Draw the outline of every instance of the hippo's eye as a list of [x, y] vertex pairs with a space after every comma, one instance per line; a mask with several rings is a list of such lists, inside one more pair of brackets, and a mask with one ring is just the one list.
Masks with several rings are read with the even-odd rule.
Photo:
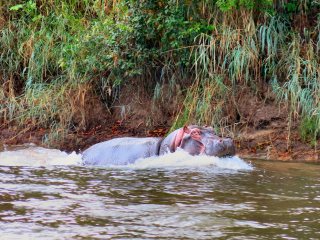
[[201, 133], [199, 129], [193, 129], [190, 134], [193, 140], [194, 139], [200, 141], [201, 139]]

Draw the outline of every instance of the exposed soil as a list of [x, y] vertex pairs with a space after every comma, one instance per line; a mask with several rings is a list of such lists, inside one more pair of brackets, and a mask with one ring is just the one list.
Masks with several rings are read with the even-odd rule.
[[[132, 96], [132, 89], [123, 89], [121, 98], [114, 105], [113, 112], [108, 112], [100, 101], [91, 101], [90, 112], [86, 119], [88, 128], [84, 129], [79, 129], [69, 133], [64, 140], [50, 144], [50, 147], [58, 148], [62, 150], [79, 152], [96, 143], [116, 137], [127, 136], [138, 136], [142, 137], [155, 136], [164, 136], [169, 130], [176, 112], [181, 106], [181, 95], [178, 88], [172, 96], [166, 96], [166, 101], [159, 100], [155, 102], [151, 99], [146, 98], [145, 95], [137, 91]], [[297, 123], [293, 123], [290, 129], [290, 138], [288, 130], [288, 112], [285, 106], [277, 104], [272, 96], [266, 91], [263, 101], [247, 92], [241, 93], [241, 100], [237, 107], [237, 111], [240, 116], [240, 122], [236, 124], [232, 131], [232, 136], [235, 140], [239, 157], [245, 158], [289, 161], [320, 162], [320, 148], [312, 146], [311, 144], [302, 140], [299, 134]], [[44, 140], [50, 129], [44, 129], [33, 126], [24, 126], [23, 128], [13, 125], [0, 124], [0, 150], [5, 145], [17, 145], [27, 143], [33, 143], [40, 146], [46, 146]], [[320, 145], [319, 140], [316, 146]]]

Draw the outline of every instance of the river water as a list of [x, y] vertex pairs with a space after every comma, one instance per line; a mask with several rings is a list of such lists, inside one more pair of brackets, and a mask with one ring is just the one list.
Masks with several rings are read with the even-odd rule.
[[95, 167], [81, 166], [81, 154], [69, 154], [56, 150], [29, 146], [0, 152], [0, 239], [320, 239], [320, 165], [258, 161], [250, 163], [237, 157], [223, 159], [201, 156], [193, 157], [181, 151], [163, 156], [140, 160], [136, 164], [124, 166]]

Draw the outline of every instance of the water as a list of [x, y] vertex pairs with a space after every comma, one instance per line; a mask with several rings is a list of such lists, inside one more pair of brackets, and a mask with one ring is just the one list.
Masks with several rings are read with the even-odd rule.
[[60, 151], [33, 147], [29, 147], [0, 153], [0, 223], [1, 239], [320, 239], [320, 166], [294, 163], [266, 162], [255, 162], [251, 164], [236, 157], [227, 159], [211, 158], [202, 156], [192, 157], [183, 152], [178, 152], [164, 156], [141, 160], [134, 165], [111, 167], [89, 167], [81, 166], [81, 156], [74, 153], [68, 154]]

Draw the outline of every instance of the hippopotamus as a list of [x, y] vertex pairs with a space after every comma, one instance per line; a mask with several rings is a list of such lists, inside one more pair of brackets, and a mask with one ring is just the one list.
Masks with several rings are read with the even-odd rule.
[[134, 163], [137, 159], [150, 157], [174, 152], [179, 148], [180, 148], [192, 155], [204, 154], [210, 156], [224, 157], [225, 156], [231, 156], [235, 154], [235, 146], [231, 138], [222, 138], [216, 135], [212, 127], [202, 127], [195, 125], [189, 125], [174, 131], [164, 138], [154, 137], [139, 138], [135, 137], [114, 138], [114, 139], [95, 144], [84, 151], [82, 155], [83, 163], [85, 165], [124, 165]]

